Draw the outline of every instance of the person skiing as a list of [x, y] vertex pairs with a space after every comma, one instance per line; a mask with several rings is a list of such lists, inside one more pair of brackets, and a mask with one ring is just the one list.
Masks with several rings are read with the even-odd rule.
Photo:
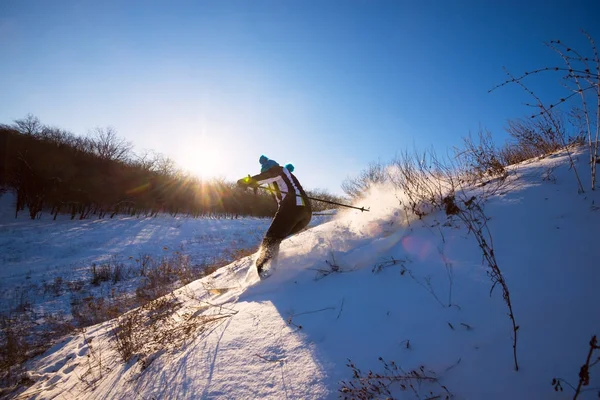
[[275, 161], [261, 154], [259, 161], [261, 165], [261, 174], [240, 179], [236, 183], [243, 188], [249, 187], [254, 188], [262, 187], [272, 193], [278, 204], [278, 209], [262, 242], [259, 256], [256, 261], [256, 268], [261, 278], [266, 277], [263, 273], [263, 267], [270, 260], [277, 257], [281, 241], [285, 238], [299, 232], [309, 224], [312, 216], [312, 211], [310, 203], [304, 190], [296, 177], [292, 174], [294, 167], [291, 163], [282, 167]]

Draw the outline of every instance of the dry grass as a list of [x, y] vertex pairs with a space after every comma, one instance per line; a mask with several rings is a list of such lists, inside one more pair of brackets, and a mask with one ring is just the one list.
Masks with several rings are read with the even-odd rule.
[[[0, 383], [7, 388], [18, 384], [21, 374], [21, 365], [30, 358], [45, 351], [64, 335], [79, 331], [96, 324], [118, 318], [114, 324], [115, 339], [122, 358], [129, 359], [140, 352], [138, 348], [142, 343], [147, 348], [148, 343], [177, 343], [173, 335], [182, 330], [190, 332], [200, 326], [209, 326], [211, 318], [195, 316], [175, 328], [158, 328], [166, 324], [167, 319], [161, 317], [160, 309], [175, 311], [177, 307], [170, 296], [168, 301], [161, 298], [179, 287], [210, 274], [231, 261], [253, 253], [249, 248], [230, 251], [208, 264], [192, 265], [190, 257], [178, 251], [170, 256], [156, 257], [145, 255], [130, 260], [130, 266], [114, 257], [103, 263], [90, 266], [89, 279], [70, 281], [57, 277], [39, 286], [33, 284], [15, 288], [10, 310], [0, 315]], [[51, 298], [70, 297], [70, 312], [36, 313], [33, 302], [34, 296]], [[137, 343], [138, 331], [153, 333], [153, 340], [143, 334]], [[156, 329], [146, 330], [140, 327], [141, 322], [153, 325]], [[91, 376], [87, 381], [94, 382]]]
[[[377, 399], [393, 399], [394, 392], [411, 392], [418, 399], [426, 398], [429, 399], [450, 399], [452, 395], [445, 386], [441, 385], [435, 372], [428, 370], [423, 366], [407, 371], [404, 370], [393, 361], [388, 363], [380, 356], [379, 360], [383, 365], [383, 371], [378, 373], [370, 370], [366, 373], [362, 372], [350, 359], [347, 365], [352, 371], [354, 377], [350, 380], [340, 382], [340, 398], [345, 400], [356, 399], [360, 400]], [[423, 389], [426, 387], [430, 389]]]

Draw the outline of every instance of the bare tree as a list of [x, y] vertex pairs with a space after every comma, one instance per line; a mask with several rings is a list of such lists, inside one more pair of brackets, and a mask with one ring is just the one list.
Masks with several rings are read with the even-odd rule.
[[177, 174], [178, 170], [176, 163], [171, 158], [153, 150], [145, 150], [140, 154], [135, 156], [135, 164], [144, 170], [158, 173], [167, 176], [173, 176]]
[[135, 161], [135, 165], [139, 166], [142, 170], [147, 171], [155, 171], [158, 164], [157, 161], [159, 154], [151, 150], [145, 150], [140, 154], [136, 154]]
[[102, 128], [98, 127], [91, 132], [91, 146], [93, 153], [97, 155], [102, 160], [119, 161], [126, 162], [131, 153], [133, 146], [131, 143], [122, 138], [118, 137], [115, 129], [111, 127]]
[[169, 157], [159, 153], [156, 153], [153, 161], [154, 165], [154, 171], [162, 175], [167, 176], [174, 177], [178, 172], [176, 163]]
[[23, 119], [19, 119], [14, 121], [14, 126], [16, 130], [23, 134], [31, 135], [35, 135], [40, 133], [44, 127], [38, 118], [31, 114], [27, 114]]

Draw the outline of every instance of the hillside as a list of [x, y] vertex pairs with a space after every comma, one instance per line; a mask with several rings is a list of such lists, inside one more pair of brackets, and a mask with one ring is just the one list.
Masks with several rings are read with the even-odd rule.
[[[252, 257], [245, 257], [138, 310], [68, 337], [27, 365], [30, 386], [18, 398], [41, 399], [285, 399], [332, 399], [345, 394], [348, 398], [372, 395], [377, 398], [554, 399], [572, 398], [573, 392], [566, 382], [577, 387], [579, 370], [588, 353], [591, 336], [600, 333], [597, 251], [600, 195], [596, 192], [579, 194], [565, 155], [557, 154], [514, 167], [507, 189], [489, 198], [484, 206], [493, 243], [494, 254], [508, 286], [518, 330], [517, 354], [520, 370], [514, 371], [512, 328], [500, 286], [494, 289], [476, 240], [459, 219], [437, 212], [407, 223], [398, 195], [391, 187], [377, 187], [360, 203], [371, 207], [371, 212], [349, 211], [283, 242], [276, 272], [262, 283], [251, 269]], [[600, 387], [600, 367], [592, 368], [589, 388]], [[564, 392], [553, 390], [552, 378], [561, 378]], [[598, 389], [580, 394], [579, 398], [596, 398]], [[369, 369], [382, 377], [368, 380]], [[578, 163], [585, 169], [586, 156], [581, 154]]]

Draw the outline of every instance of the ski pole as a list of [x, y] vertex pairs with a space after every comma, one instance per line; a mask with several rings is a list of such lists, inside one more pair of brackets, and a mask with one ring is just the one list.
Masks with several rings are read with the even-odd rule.
[[[308, 199], [312, 200], [340, 206], [355, 209], [362, 211], [361, 212], [369, 211], [371, 210], [364, 207], [357, 207], [340, 203], [335, 202], [327, 200], [315, 198], [307, 196], [304, 196]], [[260, 186], [256, 186], [256, 187], [269, 191], [273, 193], [274, 191], [273, 189], [258, 185]], [[283, 194], [288, 194], [288, 192], [279, 191]]]

